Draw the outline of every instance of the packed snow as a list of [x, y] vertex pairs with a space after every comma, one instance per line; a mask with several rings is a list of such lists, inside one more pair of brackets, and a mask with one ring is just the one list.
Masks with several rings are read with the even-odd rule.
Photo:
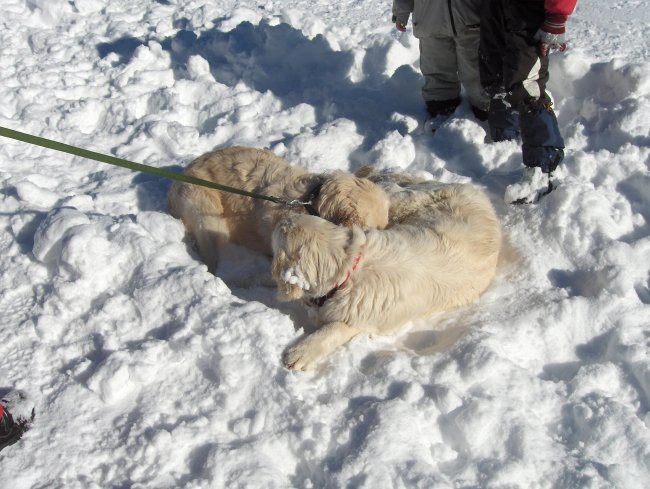
[[[269, 271], [270, 259], [234, 246], [214, 277], [185, 238], [183, 224], [165, 211], [169, 181], [0, 137], [0, 396], [17, 389], [26, 392], [37, 417], [20, 442], [0, 452], [0, 485], [4, 488], [462, 488], [647, 488], [650, 476], [650, 0], [581, 0], [568, 25], [569, 51], [552, 55], [550, 87], [567, 148], [560, 187], [534, 206], [504, 205], [504, 189], [521, 175], [521, 150], [517, 142], [486, 143], [486, 126], [473, 119], [466, 101], [434, 135], [424, 133], [417, 40], [392, 28], [389, 1], [259, 0], [3, 0], [0, 36], [0, 126], [177, 172], [205, 151], [236, 145], [264, 147], [311, 171], [354, 170], [367, 163], [445, 182], [473, 182], [489, 191], [508, 239], [496, 281], [476, 304], [414, 322], [396, 337], [357, 337], [313, 373], [293, 372], [282, 366], [282, 352], [310, 326], [299, 306], [278, 303], [262, 277]], [[300, 282], [299, 270], [290, 272], [288, 282]]]

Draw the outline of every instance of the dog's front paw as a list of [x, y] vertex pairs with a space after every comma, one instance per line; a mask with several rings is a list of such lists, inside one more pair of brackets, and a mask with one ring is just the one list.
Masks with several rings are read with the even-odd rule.
[[295, 345], [287, 350], [284, 360], [285, 364], [289, 369], [305, 371], [308, 370], [312, 370], [328, 355], [317, 343], [311, 336], [307, 336]]
[[288, 350], [285, 356], [285, 363], [288, 368], [296, 370], [312, 370], [339, 347], [344, 344], [360, 332], [342, 322], [333, 322], [325, 325], [313, 333], [303, 338], [295, 345]]

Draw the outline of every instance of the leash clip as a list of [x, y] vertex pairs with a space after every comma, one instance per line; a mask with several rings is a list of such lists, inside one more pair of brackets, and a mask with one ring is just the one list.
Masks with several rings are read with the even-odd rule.
[[285, 200], [283, 203], [288, 206], [292, 207], [303, 206], [308, 206], [312, 204], [312, 203], [313, 202], [309, 201], [304, 202], [298, 199], [295, 199], [291, 200]]
[[314, 202], [312, 200], [308, 201], [302, 201], [295, 199], [291, 201], [290, 201], [289, 205], [294, 207], [299, 206], [303, 206], [311, 216], [318, 216], [318, 213], [315, 208], [312, 202]]

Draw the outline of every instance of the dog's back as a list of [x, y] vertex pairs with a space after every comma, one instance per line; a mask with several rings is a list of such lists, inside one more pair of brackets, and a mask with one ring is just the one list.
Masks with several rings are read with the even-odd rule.
[[[388, 221], [388, 197], [382, 189], [369, 180], [343, 172], [335, 172], [326, 175], [310, 173], [299, 167], [292, 166], [282, 158], [267, 150], [241, 147], [233, 147], [212, 152], [198, 158], [185, 170], [186, 174], [232, 187], [267, 196], [281, 197], [287, 200], [310, 201], [318, 214], [333, 222], [347, 226], [357, 225], [363, 227], [385, 227]], [[288, 213], [306, 213], [304, 206], [288, 207], [281, 204], [183, 183], [173, 183], [168, 196], [170, 212], [175, 216], [182, 219], [190, 236], [195, 240], [202, 258], [212, 272], [215, 268], [219, 250], [228, 240], [265, 254], [271, 255], [271, 234], [279, 219]]]
[[[268, 246], [262, 237], [256, 220], [257, 210], [260, 203], [249, 197], [199, 186], [174, 181], [168, 195], [170, 213], [183, 221], [190, 236], [195, 240], [202, 258], [212, 272], [216, 263], [218, 250], [228, 240], [245, 245], [257, 251], [268, 253]], [[283, 188], [283, 196], [304, 179], [309, 180], [306, 170], [291, 166], [282, 158], [267, 150], [243, 147], [231, 147], [204, 154], [193, 161], [186, 169], [184, 173], [195, 177], [251, 192], [264, 194], [270, 189]], [[278, 204], [268, 202], [268, 208], [279, 207]]]
[[[371, 230], [366, 233], [367, 239], [358, 270], [350, 275], [350, 286], [342, 288], [319, 310], [322, 322], [341, 321], [368, 333], [386, 334], [392, 332], [407, 321], [438, 311], [448, 310], [468, 304], [476, 300], [494, 278], [501, 242], [501, 229], [492, 205], [483, 191], [471, 185], [447, 185], [426, 195], [418, 194], [420, 210], [387, 230]], [[321, 240], [319, 253], [328, 248]]]
[[[370, 180], [383, 187], [390, 199], [390, 226], [410, 225], [433, 231], [436, 238], [453, 247], [455, 256], [460, 256], [461, 251], [465, 258], [452, 266], [458, 271], [458, 289], [462, 289], [461, 284], [468, 284], [468, 291], [458, 295], [470, 297], [477, 289], [479, 294], [485, 290], [494, 276], [503, 240], [500, 225], [493, 207], [486, 193], [477, 186], [469, 184], [446, 184], [393, 173], [377, 173], [368, 168], [362, 171]], [[474, 276], [474, 280], [467, 280], [461, 275], [466, 271], [469, 277]], [[471, 302], [475, 297], [466, 301]]]
[[[341, 321], [361, 331], [380, 334], [390, 333], [408, 321], [425, 315], [466, 305], [477, 299], [494, 278], [501, 241], [501, 230], [493, 208], [485, 193], [472, 185], [447, 185], [429, 194], [417, 193], [421, 211], [386, 230], [368, 230], [363, 245], [359, 244], [358, 233], [348, 233], [349, 243], [341, 247], [342, 231], [328, 223], [306, 216], [295, 219], [293, 225], [278, 242], [276, 257], [276, 278], [282, 277], [281, 270], [300, 270], [310, 286], [301, 292], [310, 297], [315, 292], [331, 289], [350, 268], [349, 262], [359, 253], [359, 266], [350, 274], [348, 282], [319, 307], [318, 314], [323, 323]], [[333, 261], [349, 264], [336, 274], [326, 278], [325, 270], [338, 270], [338, 265], [325, 266]], [[343, 248], [348, 254], [345, 261], [338, 256]], [[300, 235], [300, 245], [290, 242]], [[318, 234], [318, 239], [306, 238]], [[293, 290], [293, 298], [300, 296]]]
[[285, 361], [289, 368], [311, 369], [337, 348], [359, 333], [376, 334], [390, 334], [409, 321], [425, 315], [465, 305], [477, 299], [488, 286], [495, 275], [501, 241], [501, 230], [490, 201], [480, 189], [469, 185], [452, 185], [414, 194], [420, 208], [416, 213], [407, 201], [403, 221], [385, 230], [370, 230], [363, 232], [358, 228], [346, 229], [313, 216], [296, 216], [282, 220], [274, 232], [273, 276], [278, 285], [278, 297], [282, 300], [302, 299], [313, 307], [321, 327], [305, 337], [287, 350]]
[[414, 223], [433, 233], [432, 244], [436, 243], [436, 247], [431, 255], [434, 261], [429, 275], [441, 292], [438, 296], [440, 310], [461, 306], [473, 302], [485, 291], [494, 278], [502, 240], [501, 229], [494, 209], [485, 192], [472, 185], [464, 184], [446, 186], [433, 193], [434, 199], [432, 204], [424, 207], [422, 217], [414, 219]]

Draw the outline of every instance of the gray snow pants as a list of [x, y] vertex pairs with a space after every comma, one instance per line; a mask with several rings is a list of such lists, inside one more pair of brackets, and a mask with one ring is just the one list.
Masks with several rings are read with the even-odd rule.
[[461, 83], [464, 88], [471, 105], [483, 110], [488, 110], [489, 102], [489, 97], [481, 86], [479, 72], [478, 50], [480, 41], [480, 35], [479, 28], [467, 28], [458, 32], [456, 36], [448, 35], [420, 38], [420, 68], [425, 80], [422, 92], [425, 102], [433, 100], [438, 101], [448, 100], [460, 97]]

